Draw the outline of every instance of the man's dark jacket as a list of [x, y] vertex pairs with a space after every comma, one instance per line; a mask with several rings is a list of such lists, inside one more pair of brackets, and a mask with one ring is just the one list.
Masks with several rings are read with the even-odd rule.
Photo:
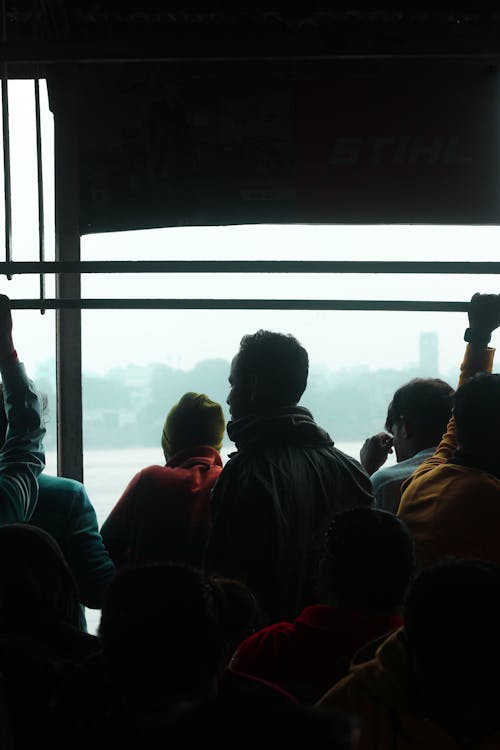
[[329, 435], [315, 423], [310, 412], [303, 407], [293, 406], [277, 410], [264, 416], [249, 416], [228, 423], [226, 430], [238, 449], [231, 455], [213, 489], [211, 497], [212, 526], [206, 553], [206, 567], [212, 572], [241, 579], [249, 585], [258, 598], [270, 621], [293, 619], [307, 606], [318, 602], [316, 587], [318, 563], [323, 550], [324, 532], [333, 515], [340, 510], [374, 504], [370, 478], [358, 461], [337, 449]]

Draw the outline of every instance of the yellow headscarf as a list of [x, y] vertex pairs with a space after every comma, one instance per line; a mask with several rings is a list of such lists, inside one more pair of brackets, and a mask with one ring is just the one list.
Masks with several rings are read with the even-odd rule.
[[225, 426], [225, 418], [220, 404], [211, 400], [207, 395], [189, 392], [182, 396], [178, 403], [173, 406], [166, 417], [162, 435], [162, 448], [167, 459], [180, 450], [197, 445], [209, 445], [219, 450], [221, 449]]

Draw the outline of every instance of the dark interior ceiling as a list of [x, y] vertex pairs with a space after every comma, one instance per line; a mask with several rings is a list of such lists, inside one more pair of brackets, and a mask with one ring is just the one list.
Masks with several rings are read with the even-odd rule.
[[295, 3], [293, 9], [255, 2], [246, 9], [234, 3], [175, 3], [141, 0], [86, 2], [79, 0], [6, 0], [1, 55], [10, 77], [46, 77], [57, 125], [67, 127], [68, 111], [76, 116], [81, 233], [174, 225], [270, 222], [423, 223], [498, 223], [500, 219], [500, 158], [497, 131], [499, 112], [500, 14], [485, 4], [413, 3], [409, 9], [326, 3]]
[[246, 9], [240, 3], [174, 3], [149, 0], [101, 0], [97, 2], [77, 0], [6, 0], [3, 53], [11, 62], [106, 59], [163, 59], [211, 56], [278, 56], [427, 55], [496, 55], [500, 53], [500, 12], [493, 12], [490, 5], [479, 2], [457, 3], [401, 3], [401, 8], [359, 3], [250, 3]]

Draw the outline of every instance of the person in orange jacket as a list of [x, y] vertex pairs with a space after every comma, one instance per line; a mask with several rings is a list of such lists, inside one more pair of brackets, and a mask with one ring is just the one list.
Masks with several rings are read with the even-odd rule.
[[422, 570], [410, 586], [403, 610], [404, 626], [377, 645], [371, 659], [367, 653], [354, 658], [349, 674], [323, 695], [314, 706], [323, 713], [346, 712], [360, 722], [357, 750], [465, 750], [498, 750], [500, 746], [500, 690], [498, 684], [500, 665], [500, 564], [471, 559], [443, 562]]
[[454, 401], [454, 411], [446, 432], [434, 454], [420, 465], [403, 485], [398, 517], [404, 520], [415, 537], [418, 568], [444, 559], [474, 557], [500, 562], [500, 374], [491, 374], [495, 349], [488, 346], [492, 333], [500, 324], [500, 295], [486, 294], [475, 294], [471, 299], [468, 312], [469, 322], [464, 338], [468, 342]]

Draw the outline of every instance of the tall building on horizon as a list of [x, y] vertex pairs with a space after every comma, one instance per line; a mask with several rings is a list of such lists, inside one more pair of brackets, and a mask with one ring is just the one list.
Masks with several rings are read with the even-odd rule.
[[438, 377], [439, 373], [439, 351], [438, 336], [436, 332], [421, 332], [419, 339], [419, 370], [424, 377]]

